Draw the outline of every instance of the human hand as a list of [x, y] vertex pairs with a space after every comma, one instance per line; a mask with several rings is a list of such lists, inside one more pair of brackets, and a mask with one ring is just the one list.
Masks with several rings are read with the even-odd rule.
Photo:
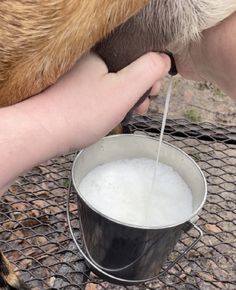
[[195, 80], [203, 80], [213, 82], [220, 87], [230, 96], [236, 99], [236, 87], [235, 83], [236, 67], [236, 13], [235, 13], [216, 26], [209, 29], [203, 32], [201, 40], [191, 43], [176, 54], [175, 59], [178, 72], [185, 78]]
[[[108, 133], [123, 120], [126, 114], [133, 106], [143, 94], [147, 90], [154, 85], [154, 91], [151, 93], [157, 93], [160, 80], [166, 75], [170, 68], [170, 58], [166, 55], [159, 55], [155, 53], [149, 53], [117, 73], [108, 73], [105, 63], [97, 56], [93, 54], [88, 55], [79, 60], [75, 66], [54, 85], [46, 91], [41, 94], [30, 99], [20, 104], [24, 105], [28, 115], [32, 114], [34, 119], [37, 118], [42, 128], [50, 132], [50, 136], [58, 146], [59, 154], [65, 153], [75, 149], [81, 149], [95, 142]], [[148, 101], [146, 101], [136, 110], [141, 113], [147, 109]], [[34, 110], [32, 112], [32, 104], [35, 103]], [[43, 114], [40, 108], [44, 108]]]
[[[81, 149], [95, 142], [105, 135], [119, 123], [138, 100], [147, 90], [155, 84], [154, 93], [159, 89], [159, 82], [170, 69], [170, 58], [165, 55], [161, 56], [155, 53], [149, 53], [117, 73], [108, 73], [105, 63], [98, 57], [92, 54], [86, 56], [79, 60], [72, 70], [66, 74], [54, 85], [47, 90], [38, 95], [11, 106], [0, 109], [0, 135], [3, 141], [0, 145], [1, 156], [0, 164], [4, 164], [0, 177], [0, 193], [5, 191], [14, 179], [19, 175], [37, 165], [56, 156], [64, 154], [72, 150]], [[144, 111], [147, 107], [147, 101], [139, 110]]]

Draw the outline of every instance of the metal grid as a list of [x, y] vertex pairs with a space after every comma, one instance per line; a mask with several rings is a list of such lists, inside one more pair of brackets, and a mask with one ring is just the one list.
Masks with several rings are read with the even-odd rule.
[[[22, 277], [32, 289], [67, 289], [72, 290], [83, 289], [87, 290], [114, 289], [141, 289], [190, 290], [201, 289], [205, 290], [218, 289], [236, 289], [236, 131], [236, 127], [219, 128], [207, 122], [199, 125], [190, 123], [185, 120], [168, 120], [166, 128], [166, 133], [164, 139], [182, 149], [193, 157], [203, 170], [208, 182], [208, 198], [199, 218], [198, 224], [204, 232], [204, 237], [177, 265], [161, 278], [145, 285], [123, 287], [110, 284], [97, 278], [91, 273], [78, 253], [70, 236], [66, 220], [66, 197], [73, 154], [50, 161], [33, 169], [24, 176], [19, 178], [6, 194], [0, 200], [0, 247], [8, 258], [12, 261]], [[160, 131], [161, 119], [152, 119], [143, 117], [135, 119], [126, 129], [131, 133], [136, 132], [148, 134], [152, 136], [158, 136]], [[184, 234], [169, 259], [171, 260], [191, 243], [196, 235], [195, 230], [191, 230], [188, 234]], [[80, 234], [76, 210], [78, 205], [72, 200], [70, 204], [74, 229], [78, 235]]]

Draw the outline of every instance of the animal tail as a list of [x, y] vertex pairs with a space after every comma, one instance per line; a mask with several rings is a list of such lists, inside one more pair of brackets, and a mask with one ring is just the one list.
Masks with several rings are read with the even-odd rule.
[[18, 276], [14, 271], [13, 267], [12, 266], [5, 256], [4, 256], [2, 252], [0, 250], [0, 290], [30, 290], [30, 288], [24, 284], [24, 283]]

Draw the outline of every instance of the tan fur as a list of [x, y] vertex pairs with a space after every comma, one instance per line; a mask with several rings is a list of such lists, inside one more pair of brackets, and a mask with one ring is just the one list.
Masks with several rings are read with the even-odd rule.
[[41, 91], [52, 84], [64, 73], [68, 70], [82, 54], [90, 49], [94, 44], [105, 36], [114, 28], [145, 6], [150, 0], [66, 0], [43, 0], [39, 1], [31, 0], [5, 0], [0, 2], [0, 106], [6, 105], [18, 102]]
[[12, 266], [5, 256], [4, 256], [2, 252], [0, 252], [0, 289], [6, 290], [10, 289], [23, 290], [29, 290], [29, 288], [23, 283], [15, 272]]
[[[152, 50], [158, 51], [167, 49], [175, 51], [185, 45], [199, 37], [201, 31], [216, 24], [236, 10], [236, 0], [94, 0], [43, 0], [39, 1], [31, 0], [5, 0], [0, 2], [0, 106], [13, 104], [40, 92], [52, 84], [63, 74], [68, 71], [78, 58], [87, 51], [116, 27], [130, 18], [127, 22], [115, 31], [102, 48], [97, 51], [107, 60], [109, 67], [116, 70], [126, 65], [145, 52]], [[129, 18], [140, 10], [136, 17]]]
[[[140, 20], [141, 19], [151, 27], [155, 21], [155, 28], [160, 40], [160, 46], [164, 49], [169, 45], [174, 50], [180, 46], [185, 45], [192, 41], [198, 40], [202, 31], [215, 25], [236, 11], [236, 0], [152, 0], [149, 6], [143, 9], [136, 18]], [[153, 11], [157, 11], [154, 14]]]

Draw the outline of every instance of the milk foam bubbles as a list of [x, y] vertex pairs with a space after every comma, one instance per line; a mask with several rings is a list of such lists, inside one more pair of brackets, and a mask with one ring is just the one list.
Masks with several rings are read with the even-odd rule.
[[156, 160], [143, 158], [125, 159], [111, 162], [98, 166], [88, 173], [82, 181], [79, 188], [81, 193], [89, 204], [105, 215], [120, 222], [141, 226], [164, 226], [174, 224], [188, 219], [192, 212], [192, 194], [190, 189], [178, 173], [171, 167], [159, 162], [157, 170], [156, 180], [151, 191], [154, 169], [156, 165]]

